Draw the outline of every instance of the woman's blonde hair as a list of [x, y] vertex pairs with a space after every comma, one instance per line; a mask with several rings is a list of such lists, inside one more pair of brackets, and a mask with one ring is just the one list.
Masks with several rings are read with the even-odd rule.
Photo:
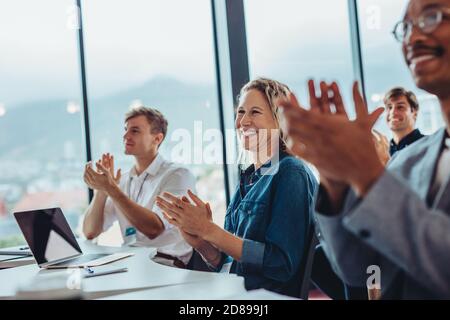
[[286, 142], [286, 134], [283, 130], [284, 117], [280, 111], [277, 104], [276, 105], [276, 100], [280, 98], [288, 98], [291, 91], [288, 86], [278, 81], [266, 78], [261, 77], [251, 81], [244, 85], [240, 92], [238, 98], [238, 102], [245, 93], [251, 90], [256, 90], [264, 95], [271, 109], [272, 115], [280, 131], [280, 147], [283, 151], [287, 151]]

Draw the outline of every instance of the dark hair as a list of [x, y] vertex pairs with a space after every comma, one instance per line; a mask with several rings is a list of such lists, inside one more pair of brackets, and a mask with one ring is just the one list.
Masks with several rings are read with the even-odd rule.
[[402, 87], [394, 87], [385, 94], [383, 101], [386, 106], [387, 104], [389, 99], [393, 98], [397, 98], [403, 96], [405, 96], [413, 112], [414, 110], [417, 111], [419, 110], [419, 104], [416, 95], [411, 91], [409, 91]]

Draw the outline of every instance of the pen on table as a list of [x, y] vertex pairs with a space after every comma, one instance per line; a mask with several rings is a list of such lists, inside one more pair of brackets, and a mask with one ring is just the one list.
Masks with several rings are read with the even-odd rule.
[[85, 270], [90, 274], [94, 273], [94, 270], [89, 267], [84, 267]]
[[121, 268], [110, 270], [101, 271], [93, 272], [95, 271], [89, 268], [91, 271], [88, 271], [88, 268], [85, 268], [89, 273], [84, 276], [86, 278], [94, 277], [99, 276], [112, 274], [124, 272], [128, 271], [128, 268]]

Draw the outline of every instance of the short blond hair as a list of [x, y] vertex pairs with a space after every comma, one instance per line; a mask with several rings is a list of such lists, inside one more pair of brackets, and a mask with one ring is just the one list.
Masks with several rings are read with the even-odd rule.
[[288, 98], [291, 91], [288, 86], [278, 81], [272, 79], [260, 77], [253, 80], [244, 85], [240, 92], [238, 96], [238, 101], [247, 92], [251, 90], [256, 90], [264, 95], [271, 109], [272, 115], [276, 122], [280, 131], [280, 137], [282, 145], [282, 149], [286, 151], [286, 141], [287, 133], [283, 132], [282, 127], [282, 122], [284, 121], [284, 117], [282, 113], [276, 104], [276, 100], [280, 98]]
[[134, 108], [129, 111], [125, 114], [125, 122], [133, 118], [140, 116], [145, 116], [151, 128], [151, 133], [154, 134], [163, 133], [163, 141], [167, 134], [168, 122], [162, 113], [156, 109], [142, 106], [139, 107]]

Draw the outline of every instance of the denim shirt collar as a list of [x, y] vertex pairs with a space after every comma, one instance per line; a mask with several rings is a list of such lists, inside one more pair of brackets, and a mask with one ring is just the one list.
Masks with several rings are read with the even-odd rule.
[[[253, 184], [254, 184], [260, 179], [262, 175], [261, 171], [265, 168], [269, 168], [273, 165], [272, 162], [273, 158], [270, 159], [255, 171], [255, 164], [250, 165], [248, 168], [240, 170], [240, 188], [241, 200], [249, 190]], [[289, 155], [285, 152], [280, 150], [278, 161]]]

